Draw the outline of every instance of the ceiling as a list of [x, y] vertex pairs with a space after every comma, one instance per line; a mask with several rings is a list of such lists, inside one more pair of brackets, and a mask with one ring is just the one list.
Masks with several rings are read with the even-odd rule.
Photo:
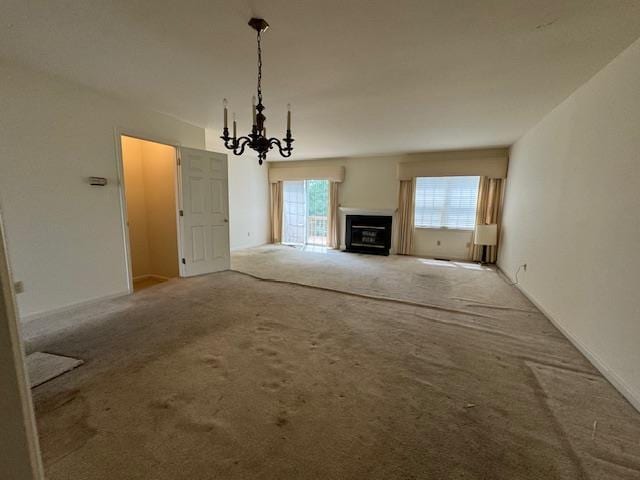
[[226, 96], [237, 113], [241, 132], [249, 130], [250, 102], [256, 83], [255, 33], [245, 24], [252, 15], [264, 16], [272, 26], [264, 35], [264, 74], [263, 85], [269, 134], [282, 136], [287, 102], [294, 108], [295, 159], [510, 145], [538, 120], [640, 36], [640, 2], [636, 0], [269, 0], [258, 1], [226, 0], [3, 0], [0, 6], [0, 58], [42, 70], [196, 124], [219, 130], [222, 122], [221, 101]]

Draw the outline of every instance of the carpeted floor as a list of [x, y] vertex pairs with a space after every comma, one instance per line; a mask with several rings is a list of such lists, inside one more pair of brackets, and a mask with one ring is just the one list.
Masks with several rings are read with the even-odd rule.
[[[27, 348], [82, 358], [86, 364], [33, 390], [48, 480], [139, 479], [484, 479], [640, 479], [640, 416], [530, 303], [493, 270], [400, 257], [381, 258], [337, 253], [319, 254], [272, 246], [235, 253], [232, 266], [247, 273], [229, 272], [167, 282], [126, 297], [26, 325]], [[321, 288], [296, 285], [284, 282], [304, 282]], [[275, 279], [262, 281], [247, 274]]]

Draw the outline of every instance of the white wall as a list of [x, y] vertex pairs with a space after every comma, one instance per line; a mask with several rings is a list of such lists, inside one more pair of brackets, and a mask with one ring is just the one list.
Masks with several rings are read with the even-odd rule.
[[261, 245], [268, 243], [270, 235], [269, 212], [269, 195], [268, 172], [267, 164], [259, 165], [256, 156], [246, 152], [243, 156], [237, 156], [223, 147], [218, 132], [206, 129], [207, 149], [228, 154], [229, 210], [230, 236], [230, 250], [236, 250]]
[[[270, 162], [270, 168], [277, 168], [300, 165], [309, 166], [311, 161], [315, 165], [339, 165], [345, 167], [345, 179], [339, 189], [339, 201], [341, 206], [345, 208], [392, 210], [398, 209], [399, 182], [397, 174], [397, 163], [408, 161], [413, 156], [399, 155], [388, 156], [358, 157], [292, 162]], [[437, 257], [455, 259], [469, 259], [469, 250], [467, 245], [471, 238], [471, 232], [466, 231], [435, 229], [416, 229], [412, 254], [428, 257]], [[341, 240], [344, 244], [344, 232], [340, 232]], [[394, 232], [394, 243], [397, 232]]]
[[512, 277], [520, 264], [527, 263], [527, 270], [519, 275], [520, 287], [534, 301], [583, 349], [594, 363], [640, 408], [640, 297], [637, 290], [640, 261], [640, 39], [547, 116], [512, 147], [503, 221], [503, 241], [499, 259], [499, 266]]
[[401, 158], [400, 156], [382, 156], [376, 157], [349, 158], [342, 160], [345, 170], [345, 181], [339, 186], [339, 200], [342, 207], [349, 208], [392, 209], [398, 208], [398, 196], [399, 184], [396, 167]]
[[437, 229], [421, 228], [415, 228], [414, 239], [413, 254], [419, 256], [433, 257], [462, 260], [468, 260], [470, 257], [470, 245], [472, 241], [473, 232], [468, 230]]
[[[150, 137], [195, 148], [204, 148], [204, 130], [161, 114], [145, 110], [74, 84], [3, 63], [0, 67], [1, 86], [0, 93], [0, 197], [5, 213], [9, 252], [15, 278], [25, 282], [26, 291], [19, 296], [20, 314], [24, 316], [52, 310], [92, 299], [127, 292], [127, 279], [119, 194], [117, 182], [115, 129], [119, 127]], [[108, 177], [109, 185], [105, 187], [90, 187], [85, 179], [89, 176]]]

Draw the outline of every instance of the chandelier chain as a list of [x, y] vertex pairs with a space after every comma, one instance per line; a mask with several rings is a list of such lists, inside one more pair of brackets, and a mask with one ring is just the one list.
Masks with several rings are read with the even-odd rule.
[[258, 79], [257, 86], [258, 100], [261, 105], [262, 103], [262, 92], [261, 88], [262, 72], [262, 58], [261, 37], [261, 33], [259, 30], [257, 34], [258, 69]]

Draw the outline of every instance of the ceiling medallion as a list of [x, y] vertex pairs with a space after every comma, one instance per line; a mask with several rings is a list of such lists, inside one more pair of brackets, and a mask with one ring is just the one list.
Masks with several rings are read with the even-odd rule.
[[257, 31], [257, 51], [258, 65], [257, 92], [257, 105], [255, 95], [252, 100], [252, 111], [253, 123], [251, 131], [247, 136], [237, 137], [237, 130], [235, 112], [233, 116], [233, 136], [229, 136], [228, 122], [227, 99], [223, 100], [224, 112], [224, 125], [222, 139], [226, 148], [233, 151], [234, 155], [242, 155], [247, 146], [257, 152], [259, 165], [263, 163], [269, 150], [276, 146], [283, 157], [290, 157], [293, 150], [292, 144], [294, 140], [291, 135], [291, 108], [288, 104], [286, 136], [281, 140], [277, 138], [268, 138], [265, 125], [266, 118], [263, 113], [264, 109], [261, 84], [262, 76], [262, 58], [261, 39], [262, 33], [268, 29], [270, 25], [262, 18], [252, 18], [248, 24]]

